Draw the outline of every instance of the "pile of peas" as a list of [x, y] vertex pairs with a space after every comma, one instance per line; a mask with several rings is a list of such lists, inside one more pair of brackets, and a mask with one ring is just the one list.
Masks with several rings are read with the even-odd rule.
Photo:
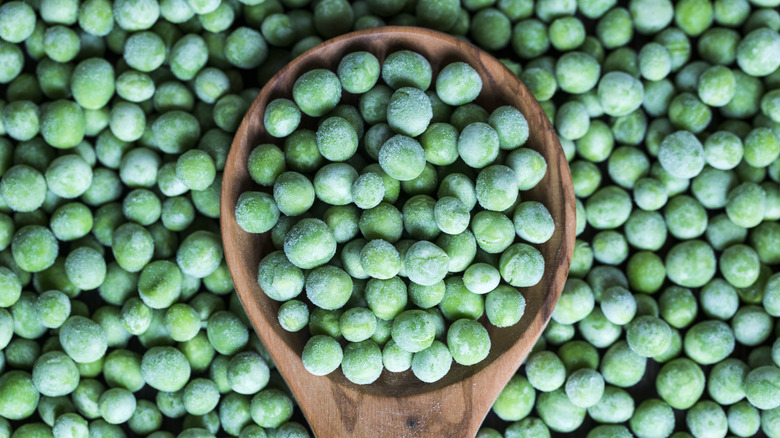
[[554, 123], [570, 163], [578, 204], [578, 238], [569, 280], [544, 336], [496, 401], [479, 438], [558, 437], [780, 437], [780, 277], [777, 273], [780, 260], [780, 23], [777, 0], [219, 0], [11, 0], [0, 6], [0, 437], [306, 437], [310, 435], [290, 393], [247, 322], [223, 259], [218, 226], [220, 181], [231, 138], [259, 87], [293, 57], [334, 35], [389, 24], [425, 26], [465, 38], [496, 55], [526, 83]]
[[[539, 250], [527, 243], [542, 244], [551, 238], [556, 225], [543, 203], [520, 199], [520, 192], [534, 188], [546, 173], [546, 161], [537, 151], [523, 147], [529, 136], [527, 120], [517, 108], [500, 105], [490, 113], [474, 102], [483, 88], [479, 72], [463, 61], [446, 64], [435, 77], [428, 59], [413, 51], [401, 50], [389, 54], [382, 64], [369, 52], [353, 52], [341, 58], [336, 72], [315, 68], [296, 78], [291, 99], [281, 98], [269, 101], [263, 116], [265, 131], [283, 145], [284, 150], [272, 143], [255, 146], [248, 158], [248, 172], [255, 183], [269, 191], [244, 191], [235, 205], [236, 222], [248, 233], [270, 232], [275, 250], [259, 263], [258, 284], [269, 298], [283, 302], [279, 309], [279, 323], [293, 333], [308, 327], [311, 336], [302, 351], [303, 366], [314, 375], [327, 375], [340, 366], [345, 377], [356, 384], [372, 384], [386, 368], [390, 373], [410, 370], [422, 382], [435, 382], [447, 374], [453, 362], [468, 366], [481, 362], [489, 354], [491, 343], [487, 329], [477, 320], [484, 314], [492, 325], [503, 328], [517, 324], [525, 311], [525, 299], [518, 289], [537, 285], [544, 272], [544, 260]], [[299, 128], [303, 114], [310, 119], [316, 130]], [[341, 92], [356, 99], [357, 106], [344, 102]], [[306, 302], [296, 299], [305, 289]]]

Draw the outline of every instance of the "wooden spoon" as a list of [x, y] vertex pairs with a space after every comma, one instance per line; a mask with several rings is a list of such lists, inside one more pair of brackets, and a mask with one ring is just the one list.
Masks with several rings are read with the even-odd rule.
[[[570, 171], [559, 142], [545, 113], [520, 80], [497, 60], [471, 44], [435, 31], [410, 27], [385, 27], [347, 34], [328, 41], [310, 50], [289, 63], [272, 78], [256, 98], [236, 133], [225, 167], [221, 196], [221, 227], [226, 259], [238, 294], [255, 329], [295, 397], [317, 437], [473, 437], [495, 399], [533, 347], [547, 323], [567, 277], [575, 240], [575, 202]], [[339, 369], [327, 376], [317, 377], [306, 371], [299, 356], [309, 336], [307, 330], [292, 334], [281, 328], [277, 320], [278, 303], [268, 298], [257, 284], [258, 262], [273, 249], [269, 232], [261, 235], [245, 233], [236, 223], [234, 209], [239, 195], [246, 190], [261, 190], [248, 176], [247, 159], [252, 149], [260, 143], [283, 143], [264, 132], [263, 117], [266, 102], [279, 97], [291, 98], [294, 81], [303, 73], [315, 68], [327, 68], [334, 71], [343, 55], [360, 50], [372, 52], [381, 62], [389, 54], [403, 48], [423, 54], [431, 63], [435, 74], [449, 62], [463, 61], [475, 68], [483, 78], [483, 88], [477, 102], [489, 111], [501, 105], [513, 105], [527, 117], [531, 135], [526, 145], [542, 154], [548, 163], [547, 174], [537, 187], [520, 195], [525, 200], [539, 200], [548, 208], [556, 224], [554, 235], [548, 242], [536, 246], [543, 255], [547, 266], [542, 280], [535, 287], [520, 289], [527, 301], [525, 316], [513, 327], [499, 329], [484, 321], [493, 342], [489, 356], [477, 365], [466, 367], [455, 364], [443, 380], [430, 384], [421, 383], [411, 372], [391, 373], [385, 370], [375, 384], [356, 385], [347, 380]], [[355, 102], [355, 96], [344, 96], [345, 100]]]

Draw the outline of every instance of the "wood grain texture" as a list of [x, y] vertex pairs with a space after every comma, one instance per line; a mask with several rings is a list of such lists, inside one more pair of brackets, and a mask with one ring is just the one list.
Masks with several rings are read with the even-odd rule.
[[[317, 437], [473, 437], [498, 394], [523, 361], [546, 326], [566, 279], [572, 255], [575, 235], [575, 201], [568, 164], [550, 122], [536, 101], [519, 79], [494, 58], [470, 44], [439, 32], [409, 27], [386, 27], [351, 33], [325, 42], [292, 61], [274, 76], [255, 99], [238, 130], [227, 160], [221, 194], [221, 227], [226, 258], [239, 296], [254, 327], [296, 398]], [[327, 68], [335, 71], [340, 59], [351, 51], [364, 50], [375, 54], [381, 62], [388, 54], [401, 49], [410, 49], [422, 54], [431, 61], [435, 76], [442, 67], [453, 61], [467, 62], [481, 74], [484, 84], [477, 102], [489, 111], [501, 105], [514, 105], [527, 117], [531, 135], [526, 146], [540, 152], [548, 163], [547, 174], [536, 188], [521, 195], [524, 200], [537, 200], [545, 204], [555, 221], [556, 229], [552, 239], [541, 245], [535, 245], [543, 255], [547, 268], [542, 280], [534, 287], [520, 289], [528, 302], [524, 317], [513, 327], [499, 329], [484, 321], [493, 345], [488, 357], [476, 366], [465, 367], [454, 364], [446, 378], [432, 384], [421, 383], [410, 371], [395, 374], [385, 370], [374, 384], [361, 386], [348, 382], [339, 369], [324, 378], [310, 375], [302, 365], [300, 354], [309, 336], [306, 330], [296, 333], [285, 332], [277, 322], [278, 303], [268, 299], [257, 284], [257, 267], [261, 259], [272, 250], [269, 233], [258, 235], [246, 233], [236, 223], [233, 209], [242, 191], [261, 189], [248, 177], [247, 156], [256, 145], [268, 142], [281, 146], [281, 141], [266, 134], [262, 121], [265, 104], [275, 98], [290, 97], [294, 80], [303, 73], [314, 68]]]

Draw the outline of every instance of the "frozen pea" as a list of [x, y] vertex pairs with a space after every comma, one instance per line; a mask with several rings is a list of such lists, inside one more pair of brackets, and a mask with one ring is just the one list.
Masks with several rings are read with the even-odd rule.
[[513, 376], [507, 384], [502, 390], [492, 407], [493, 412], [500, 418], [505, 421], [517, 421], [527, 417], [532, 410], [536, 399], [536, 394], [533, 388], [524, 376], [518, 374]]
[[319, 376], [329, 374], [341, 365], [343, 354], [342, 348], [334, 338], [324, 335], [317, 335], [310, 338], [304, 347], [302, 355], [302, 360], [305, 368], [311, 373]]
[[549, 101], [555, 94], [558, 86], [553, 72], [540, 67], [534, 67], [523, 71], [520, 76], [521, 80], [535, 98], [541, 102]]
[[525, 144], [529, 135], [528, 124], [523, 114], [517, 109], [511, 106], [502, 106], [495, 109], [490, 115], [488, 122], [494, 129], [498, 135], [500, 149], [513, 150]]
[[632, 432], [636, 435], [642, 437], [655, 437], [670, 436], [675, 426], [675, 418], [671, 407], [662, 400], [651, 398], [640, 403], [636, 408], [629, 422]]
[[[425, 311], [419, 310], [408, 310], [397, 315], [393, 321], [391, 332], [392, 338], [396, 345], [405, 351], [411, 353], [415, 353], [424, 350], [430, 346], [434, 340], [435, 331], [435, 324], [431, 315]], [[452, 351], [452, 344], [449, 349]]]
[[643, 46], [639, 53], [638, 57], [640, 74], [646, 79], [653, 81], [657, 81], [666, 77], [671, 70], [671, 57], [665, 47], [655, 42], [651, 42]]
[[373, 208], [365, 211], [361, 214], [358, 225], [361, 233], [365, 239], [383, 239], [393, 243], [398, 241], [401, 237], [403, 230], [403, 222], [401, 214], [398, 209], [387, 203], [383, 202]]
[[150, 28], [157, 20], [160, 14], [160, 9], [157, 1], [143, 0], [121, 0], [114, 3], [113, 8], [113, 14], [118, 25], [124, 30], [129, 32], [131, 31], [144, 30]]
[[97, 251], [89, 247], [79, 247], [69, 253], [65, 263], [65, 271], [68, 278], [74, 285], [83, 290], [90, 290], [95, 289], [103, 283], [106, 273], [106, 263], [101, 254]]
[[64, 350], [70, 358], [79, 363], [88, 363], [97, 360], [103, 356], [107, 348], [107, 336], [105, 331], [98, 323], [81, 316], [72, 316], [61, 326], [59, 336], [60, 342]]
[[425, 286], [411, 282], [409, 286], [409, 299], [412, 303], [421, 308], [426, 309], [430, 308], [439, 304], [444, 297], [446, 289], [444, 281], [440, 281], [430, 286]]
[[547, 344], [554, 345], [559, 345], [563, 343], [568, 342], [574, 337], [575, 331], [574, 325], [570, 324], [562, 324], [552, 320], [543, 333], [543, 338]]
[[549, 351], [543, 351], [533, 354], [527, 359], [525, 364], [526, 370], [525, 372], [529, 383], [536, 389], [543, 392], [553, 391], [559, 388], [564, 384], [566, 376], [566, 371], [560, 359], [553, 353]]
[[34, 10], [28, 5], [19, 1], [13, 1], [5, 4], [0, 10], [0, 38], [10, 43], [20, 43], [25, 40], [33, 33], [36, 22], [36, 16]]
[[540, 252], [527, 244], [518, 243], [509, 247], [500, 257], [499, 268], [503, 279], [513, 286], [518, 287], [528, 287], [537, 284], [541, 279], [544, 273], [544, 260]]
[[778, 282], [780, 280], [780, 276], [772, 275], [767, 281], [765, 286], [764, 295], [762, 299], [762, 303], [765, 310], [772, 316], [777, 317], [780, 313], [780, 288]]
[[752, 76], [765, 76], [770, 74], [775, 71], [780, 64], [777, 60], [777, 54], [780, 53], [780, 38], [777, 33], [765, 28], [762, 28], [753, 30], [742, 39], [737, 47], [737, 63], [744, 72]]
[[609, 348], [602, 359], [601, 368], [601, 372], [606, 382], [613, 385], [621, 387], [629, 387], [634, 385], [640, 381], [645, 372], [647, 359], [634, 352], [625, 341], [618, 341]]
[[70, 28], [60, 25], [54, 25], [46, 29], [43, 36], [43, 43], [44, 53], [51, 59], [58, 62], [68, 62], [74, 59], [78, 53], [80, 48], [80, 41], [77, 33]]
[[[268, 176], [264, 179], [269, 180], [273, 176], [274, 178], [284, 170], [284, 159], [286, 158], [288, 167], [293, 170], [299, 172], [310, 172], [320, 167], [323, 158], [319, 152], [316, 141], [316, 136], [313, 131], [305, 129], [300, 129], [290, 134], [285, 140], [284, 147], [284, 155], [279, 154], [273, 149], [269, 147], [269, 152], [273, 152], [274, 165], [269, 169]], [[256, 162], [259, 166], [264, 161], [260, 160]], [[281, 163], [279, 159], [282, 158]], [[283, 169], [280, 171], [276, 169]]]
[[24, 56], [22, 51], [17, 45], [2, 41], [0, 44], [0, 58], [3, 62], [3, 67], [0, 71], [0, 83], [6, 84], [11, 82], [19, 76], [22, 71], [24, 64]]
[[720, 214], [710, 218], [706, 232], [706, 237], [715, 250], [722, 250], [731, 245], [744, 242], [747, 236], [747, 230], [743, 227], [736, 225], [730, 220], [726, 214]]
[[700, 203], [693, 198], [685, 195], [679, 195], [670, 199], [664, 211], [664, 215], [670, 234], [679, 239], [689, 239], [699, 237], [705, 232], [707, 225], [707, 217], [706, 212]]
[[397, 250], [391, 243], [381, 239], [375, 239], [365, 244], [360, 252], [360, 263], [364, 272], [371, 277], [382, 279], [389, 279], [398, 274], [402, 267], [404, 262]]
[[621, 188], [614, 186], [607, 186], [599, 190], [587, 199], [586, 204], [586, 211], [588, 223], [598, 229], [614, 229], [625, 223], [629, 218], [631, 211], [631, 201], [629, 195]]
[[29, 272], [39, 272], [48, 268], [54, 264], [59, 248], [57, 241], [53, 234], [47, 228], [37, 225], [27, 225], [18, 230], [13, 237], [11, 245], [13, 259], [18, 266], [22, 269]]
[[457, 107], [453, 110], [450, 116], [449, 121], [454, 127], [461, 131], [469, 124], [478, 122], [487, 123], [489, 118], [489, 113], [479, 105], [475, 103], [469, 103]]
[[607, 289], [602, 293], [600, 305], [603, 313], [606, 318], [613, 323], [620, 325], [624, 325], [630, 322], [636, 313], [637, 304], [635, 299], [626, 288], [619, 286], [614, 286]]
[[435, 165], [444, 166], [451, 164], [458, 158], [457, 149], [457, 131], [452, 125], [445, 123], [433, 123], [422, 133], [419, 139], [421, 145], [425, 153], [427, 161]]
[[638, 108], [641, 104], [644, 92], [642, 83], [628, 74], [621, 72], [609, 72], [603, 76], [599, 82], [598, 89], [598, 96], [605, 113], [612, 116], [619, 116], [629, 114]]
[[689, 240], [673, 246], [667, 254], [665, 262], [669, 279], [678, 284], [685, 287], [698, 287], [702, 286], [712, 279], [716, 269], [716, 262], [714, 253], [711, 247], [701, 240]]
[[481, 168], [486, 166], [495, 160], [498, 155], [499, 147], [499, 138], [496, 130], [486, 123], [478, 122], [467, 125], [461, 132], [458, 139], [458, 151], [460, 156], [464, 161], [468, 165], [475, 168]]
[[[634, 147], [623, 146], [615, 149], [609, 158], [608, 165], [608, 172], [613, 181], [625, 188], [633, 188], [634, 183], [640, 178], [647, 175], [650, 165], [649, 161], [642, 151]], [[643, 114], [639, 110], [628, 115], [616, 119], [613, 129], [615, 133], [616, 140], [625, 143], [638, 143], [644, 135], [643, 132], [636, 137], [638, 141], [634, 141], [628, 138], [618, 138], [619, 130], [620, 127], [630, 125], [634, 121], [627, 121], [635, 114]]]
[[456, 362], [462, 365], [473, 365], [483, 360], [489, 353], [491, 342], [487, 331], [482, 324], [476, 321], [468, 319], [459, 319], [452, 324], [447, 333], [447, 341], [448, 347], [453, 358]]
[[[247, 69], [255, 68], [261, 65], [268, 57], [268, 44], [260, 32], [248, 27], [240, 27], [232, 31], [225, 41], [225, 56], [230, 63], [238, 68]], [[194, 71], [193, 75], [198, 72]], [[295, 102], [298, 103], [298, 98]]]
[[744, 380], [749, 370], [748, 366], [738, 359], [732, 358], [727, 358], [714, 366], [710, 372], [709, 378], [707, 384], [708, 393], [712, 399], [721, 404], [733, 404], [745, 398]]
[[476, 194], [477, 200], [481, 206], [487, 210], [498, 211], [502, 211], [507, 209], [514, 205], [518, 195], [518, 181], [514, 171], [509, 167], [501, 165], [492, 165], [480, 171], [477, 177], [476, 184]]
[[358, 135], [354, 128], [345, 118], [334, 116], [326, 119], [320, 124], [316, 132], [316, 140], [318, 149], [323, 157], [331, 161], [344, 161], [352, 157], [357, 150], [358, 144]]
[[545, 23], [534, 18], [529, 18], [515, 23], [513, 28], [511, 44], [514, 51], [521, 59], [533, 59], [545, 53], [549, 49], [550, 43], [548, 36], [548, 29]]
[[297, 79], [293, 88], [293, 99], [303, 113], [310, 116], [315, 117], [322, 116], [334, 108], [338, 103], [341, 97], [341, 85], [336, 74], [328, 70], [322, 69], [316, 69], [305, 73]]
[[368, 340], [357, 343], [349, 343], [344, 349], [344, 353], [341, 365], [342, 371], [347, 379], [356, 384], [369, 384], [374, 382], [380, 375], [383, 369], [382, 356], [381, 351], [375, 342], [371, 340]]
[[216, 169], [213, 159], [205, 152], [198, 149], [194, 149], [186, 152], [178, 157], [175, 168], [176, 172], [176, 177], [187, 187], [192, 190], [199, 191], [207, 189], [213, 183], [216, 176]]
[[547, 164], [543, 156], [534, 150], [526, 148], [521, 148], [512, 152], [507, 156], [506, 165], [512, 169], [517, 177], [519, 190], [529, 190], [536, 186], [546, 174]]
[[671, 341], [671, 330], [668, 324], [662, 320], [656, 317], [645, 315], [637, 318], [627, 325], [627, 329], [626, 336], [628, 343], [632, 350], [641, 356], [648, 357], [655, 356], [664, 352], [668, 348]]
[[625, 225], [625, 236], [629, 244], [633, 247], [644, 250], [655, 251], [661, 248], [666, 241], [667, 235], [667, 230], [663, 216], [659, 213], [651, 211], [636, 210], [631, 213]]
[[727, 415], [728, 427], [736, 436], [752, 436], [756, 434], [760, 427], [760, 414], [758, 410], [747, 402], [743, 401], [729, 407]]
[[[23, 164], [19, 164], [9, 168], [4, 173], [0, 185], [0, 194], [10, 208], [16, 211], [27, 212], [33, 211], [40, 207], [45, 201], [47, 184], [42, 174], [33, 168]], [[77, 168], [75, 174], [84, 169]]]
[[750, 132], [744, 140], [744, 162], [754, 167], [766, 167], [773, 163], [780, 155], [780, 141], [771, 129], [762, 127], [758, 127], [750, 131]]
[[711, 320], [707, 320], [696, 324], [687, 331], [684, 340], [684, 348], [687, 355], [700, 364], [710, 364], [718, 362], [726, 357], [733, 351], [735, 341], [733, 332], [730, 327], [721, 321]]
[[106, 422], [110, 424], [119, 424], [127, 422], [135, 411], [137, 403], [135, 396], [129, 391], [123, 388], [111, 388], [104, 392], [100, 397], [98, 402], [101, 415]]
[[252, 233], [263, 233], [268, 231], [277, 223], [279, 216], [279, 210], [273, 199], [269, 194], [262, 192], [243, 192], [238, 200], [235, 208], [236, 221], [243, 230]]
[[375, 316], [369, 309], [360, 307], [358, 308], [351, 308], [345, 311], [339, 318], [339, 327], [342, 334], [345, 339], [350, 342], [360, 342], [370, 338], [376, 330], [377, 320]]
[[753, 305], [748, 305], [741, 308], [736, 312], [731, 321], [731, 326], [733, 330], [736, 341], [743, 345], [752, 346], [756, 346], [764, 342], [771, 335], [772, 329], [772, 319], [761, 307]]
[[703, 168], [705, 160], [703, 146], [695, 136], [689, 132], [685, 131], [677, 131], [664, 139], [660, 146], [658, 158], [663, 168], [673, 176], [680, 178], [692, 178], [699, 174]]
[[374, 278], [368, 281], [364, 293], [368, 306], [379, 319], [390, 320], [403, 310], [407, 302], [407, 289], [405, 283], [398, 277], [394, 277], [386, 280]]
[[[26, 100], [18, 100], [8, 103], [4, 108], [2, 114], [3, 123], [5, 131], [10, 137], [16, 140], [23, 141], [30, 140], [38, 134], [40, 129], [40, 111], [38, 106], [33, 102]], [[3, 52], [0, 52], [1, 57]]]
[[382, 352], [383, 363], [386, 369], [391, 372], [402, 372], [411, 368], [413, 353], [407, 351], [400, 347], [395, 341], [391, 339], [385, 345]]
[[759, 271], [759, 259], [757, 253], [751, 248], [746, 245], [739, 244], [728, 247], [720, 256], [719, 263], [721, 273], [728, 282], [737, 288], [742, 288], [750, 286], [758, 279]]
[[427, 383], [431, 383], [439, 380], [449, 372], [452, 362], [452, 357], [449, 350], [446, 345], [441, 342], [434, 340], [430, 347], [413, 354], [411, 368], [415, 376], [422, 381]]
[[439, 308], [446, 319], [450, 320], [454, 320], [462, 318], [478, 319], [484, 312], [484, 297], [468, 290], [464, 285], [461, 277], [451, 277], [445, 280], [445, 292], [439, 304]]
[[[230, 360], [227, 366], [227, 381], [233, 391], [242, 394], [255, 394], [266, 386], [269, 381], [269, 368], [264, 359], [257, 353], [250, 351], [246, 351], [234, 355]], [[185, 389], [185, 407], [187, 404], [187, 394]], [[217, 392], [216, 384], [213, 391]]]
[[434, 210], [434, 218], [439, 229], [444, 233], [454, 235], [459, 234], [466, 230], [469, 224], [470, 218], [469, 212], [465, 205], [457, 198], [450, 196], [442, 196], [436, 203]]
[[388, 139], [382, 146], [379, 152], [379, 163], [382, 169], [391, 177], [401, 181], [406, 181], [411, 180], [419, 176], [425, 168], [425, 153], [422, 147], [418, 141], [410, 137], [399, 134]]
[[367, 52], [360, 51], [348, 54], [339, 62], [338, 75], [344, 90], [351, 93], [358, 94], [364, 93], [371, 89], [376, 83], [379, 77], [380, 71], [380, 65], [375, 56]]
[[493, 290], [499, 285], [500, 279], [500, 274], [494, 266], [486, 263], [475, 263], [467, 268], [463, 275], [463, 281], [465, 286], [472, 292], [480, 294], [485, 294]]
[[267, 132], [274, 137], [285, 137], [295, 131], [300, 122], [300, 111], [295, 103], [288, 99], [280, 98], [269, 102], [266, 106], [264, 114], [264, 125]]
[[410, 197], [404, 204], [402, 210], [405, 231], [414, 239], [427, 240], [431, 240], [440, 234], [435, 222], [435, 201], [431, 196], [421, 194]]
[[391, 128], [397, 132], [411, 137], [415, 137], [423, 133], [429, 125], [433, 115], [430, 99], [422, 90], [410, 87], [401, 87], [394, 92], [391, 96], [387, 108], [387, 122]]
[[554, 20], [549, 27], [549, 33], [550, 41], [553, 47], [560, 51], [569, 51], [578, 48], [583, 42], [585, 38], [585, 29], [581, 21], [573, 17], [561, 17]]
[[57, 397], [70, 394], [77, 387], [79, 380], [79, 373], [74, 361], [64, 353], [60, 351], [51, 351], [38, 357], [32, 371], [32, 381], [38, 391], [43, 395], [49, 397]]
[[728, 201], [726, 207], [726, 212], [730, 220], [737, 225], [746, 228], [751, 228], [759, 224], [763, 218], [765, 206], [766, 192], [757, 184], [750, 182], [744, 182], [731, 190], [728, 194]]
[[526, 301], [519, 291], [509, 286], [504, 285], [500, 285], [486, 294], [485, 309], [489, 321], [494, 325], [498, 327], [508, 327], [517, 323], [522, 317], [525, 311]]
[[436, 91], [439, 98], [445, 103], [453, 106], [466, 104], [474, 100], [479, 94], [482, 88], [482, 79], [473, 67], [463, 62], [448, 63], [439, 73], [436, 80]]
[[0, 395], [2, 395], [2, 403], [0, 403], [0, 412], [4, 418], [11, 420], [18, 420], [27, 418], [34, 413], [40, 397], [38, 392], [34, 385], [31, 377], [28, 372], [17, 370], [14, 370], [3, 373], [0, 377]]
[[562, 105], [557, 111], [555, 117], [555, 125], [559, 135], [563, 138], [569, 140], [577, 140], [586, 134], [590, 123], [590, 117], [584, 104], [576, 101], [570, 101]]
[[[588, 107], [588, 112], [591, 117], [597, 117], [603, 114], [603, 110], [594, 90], [593, 89], [599, 80], [600, 67], [597, 60], [590, 55], [582, 52], [575, 51], [566, 53], [559, 58], [556, 64], [555, 70], [556, 78], [562, 90], [571, 93], [577, 94], [574, 100], [579, 100]], [[650, 90], [644, 96], [649, 94]]]
[[160, 391], [173, 392], [180, 390], [186, 385], [189, 379], [191, 370], [189, 363], [184, 355], [178, 350], [172, 347], [153, 347], [144, 354], [141, 365], [141, 371], [147, 384]]
[[46, 170], [45, 176], [47, 184], [50, 190], [60, 197], [68, 199], [75, 198], [85, 193], [92, 183], [93, 175], [92, 170], [88, 164], [79, 156], [74, 154], [68, 154], [60, 157], [52, 161]]
[[382, 78], [391, 88], [396, 89], [403, 87], [414, 87], [424, 91], [429, 87], [432, 81], [432, 70], [428, 61], [421, 54], [408, 50], [401, 50], [392, 53], [385, 59], [382, 65]]
[[698, 401], [704, 391], [705, 385], [705, 377], [703, 372], [699, 366], [691, 360], [686, 358], [679, 358], [671, 361], [665, 364], [658, 373], [655, 384], [660, 397], [672, 407], [681, 410], [688, 409]]
[[321, 308], [329, 310], [334, 310], [343, 307], [351, 296], [353, 286], [351, 277], [345, 271], [333, 266], [321, 266], [311, 271], [307, 277], [305, 285], [306, 295], [313, 304]]
[[315, 193], [320, 200], [332, 205], [346, 205], [353, 201], [351, 193], [351, 188], [358, 176], [357, 172], [349, 165], [345, 163], [331, 163], [321, 168], [316, 174], [314, 178], [314, 187]]
[[727, 418], [725, 413], [719, 405], [709, 400], [705, 400], [697, 403], [686, 413], [686, 423], [690, 431], [697, 437], [708, 437], [725, 436], [727, 432], [728, 428]]
[[573, 405], [583, 408], [588, 408], [596, 404], [601, 398], [603, 394], [605, 385], [602, 377], [597, 371], [587, 368], [583, 368], [574, 372], [567, 377], [565, 388], [566, 395]]
[[727, 203], [727, 194], [737, 183], [737, 179], [734, 173], [726, 170], [717, 169], [707, 166], [705, 166], [701, 173], [694, 179], [691, 188], [694, 195], [699, 202], [706, 208], [711, 210], [725, 207]]
[[[411, 245], [407, 251], [403, 261], [405, 273], [409, 277], [410, 281], [423, 286], [431, 286], [442, 280], [448, 272], [449, 262], [449, 257], [446, 252], [434, 244], [426, 241], [420, 241]], [[364, 263], [364, 269], [368, 268]]]
[[594, 419], [602, 423], [621, 423], [629, 420], [634, 412], [634, 401], [628, 393], [621, 389], [610, 385], [605, 385], [604, 392], [601, 399], [594, 405], [588, 408], [588, 414]]
[[553, 219], [549, 212], [543, 204], [533, 201], [526, 201], [518, 205], [515, 210], [513, 216], [513, 221], [517, 235], [528, 242], [539, 244], [545, 242], [551, 238], [555, 228]]
[[562, 387], [555, 390], [539, 394], [536, 405], [538, 414], [542, 420], [552, 430], [563, 433], [571, 432], [577, 429], [583, 423], [586, 413], [586, 409], [576, 406], [570, 401]]

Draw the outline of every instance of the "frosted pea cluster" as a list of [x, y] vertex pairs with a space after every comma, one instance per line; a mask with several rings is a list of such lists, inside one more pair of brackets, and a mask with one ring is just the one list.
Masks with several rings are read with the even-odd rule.
[[488, 356], [491, 342], [481, 318], [498, 327], [512, 326], [522, 318], [526, 304], [521, 290], [538, 284], [544, 272], [544, 259], [536, 246], [550, 240], [556, 228], [551, 215], [541, 202], [521, 199], [522, 192], [534, 188], [546, 173], [546, 162], [538, 152], [523, 146], [529, 137], [527, 119], [513, 106], [499, 106], [490, 112], [475, 103], [482, 89], [482, 79], [475, 69], [462, 61], [445, 65], [435, 77], [428, 59], [413, 51], [400, 49], [381, 62], [369, 52], [351, 52], [341, 60], [335, 72], [316, 68], [297, 77], [291, 96], [270, 101], [263, 114], [264, 129], [279, 142], [255, 147], [246, 165], [259, 190], [245, 192], [238, 199], [235, 212], [238, 224], [248, 233], [270, 232], [275, 249], [260, 262], [257, 281], [268, 297], [283, 303], [279, 309], [279, 324], [288, 331], [308, 330], [311, 336], [302, 353], [303, 364], [311, 373], [322, 376], [340, 368], [350, 382], [372, 384], [386, 368], [390, 373], [410, 370], [423, 382], [434, 382], [448, 374], [452, 361], [464, 365], [478, 364]]

